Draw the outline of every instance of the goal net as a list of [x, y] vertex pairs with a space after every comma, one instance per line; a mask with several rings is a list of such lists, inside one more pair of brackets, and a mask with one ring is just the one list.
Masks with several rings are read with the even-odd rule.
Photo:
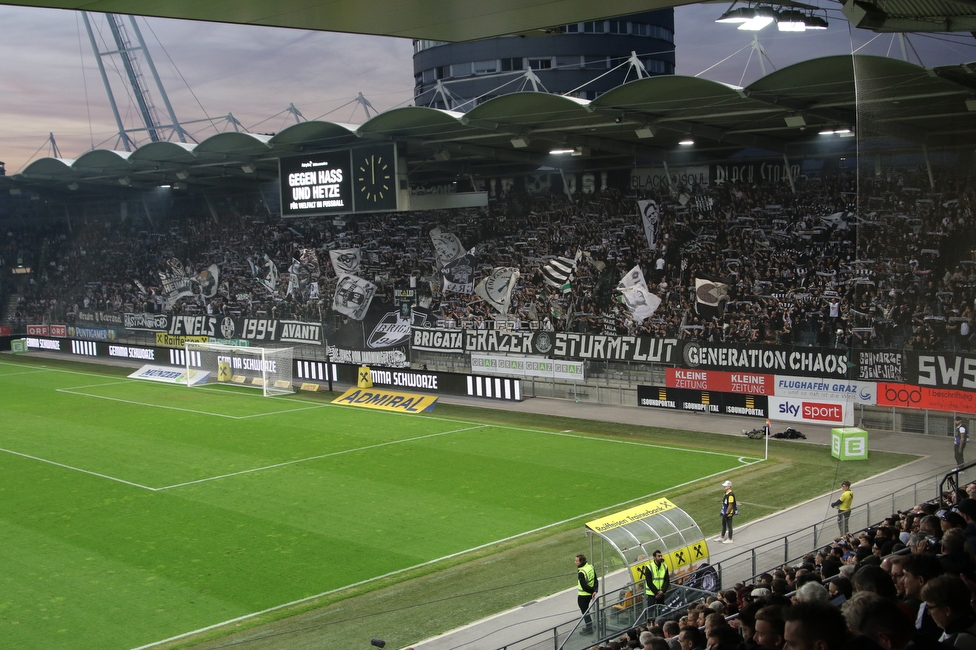
[[293, 372], [293, 348], [242, 347], [219, 344], [195, 342], [186, 342], [185, 349], [187, 377], [205, 372], [206, 377], [200, 381], [187, 383], [193, 387], [217, 384], [238, 385], [261, 389], [264, 396], [280, 395], [294, 392], [292, 384]]

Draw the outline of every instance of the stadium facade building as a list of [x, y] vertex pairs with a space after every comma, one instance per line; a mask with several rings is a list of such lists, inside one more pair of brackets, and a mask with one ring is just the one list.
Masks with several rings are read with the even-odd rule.
[[417, 39], [414, 43], [415, 101], [418, 106], [465, 111], [496, 96], [526, 90], [537, 90], [593, 100], [608, 90], [639, 77], [632, 64], [639, 62], [648, 75], [672, 75], [675, 69], [673, 8], [607, 19], [573, 23], [550, 30], [549, 36], [508, 36], [458, 43]]

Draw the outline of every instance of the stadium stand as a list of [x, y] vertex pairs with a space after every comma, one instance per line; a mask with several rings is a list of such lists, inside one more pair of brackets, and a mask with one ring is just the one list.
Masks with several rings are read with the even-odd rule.
[[[970, 253], [974, 243], [972, 178], [944, 179], [932, 190], [920, 172], [893, 172], [860, 184], [861, 210], [854, 203], [854, 177], [842, 175], [806, 181], [794, 194], [786, 184], [731, 183], [684, 194], [662, 193], [642, 198], [604, 190], [575, 198], [514, 192], [491, 201], [488, 208], [375, 215], [353, 220], [277, 220], [252, 197], [227, 200], [219, 206], [214, 219], [190, 208], [160, 224], [91, 218], [66, 230], [62, 225], [12, 227], [3, 253], [39, 270], [21, 290], [23, 297], [6, 321], [20, 332], [27, 323], [72, 322], [80, 310], [258, 315], [330, 322], [336, 279], [328, 251], [361, 248], [361, 274], [378, 285], [378, 296], [388, 297], [416, 276], [419, 300], [441, 324], [483, 327], [500, 316], [475, 295], [442, 291], [429, 231], [438, 227], [457, 236], [466, 248], [475, 248], [478, 278], [498, 266], [517, 266], [523, 277], [513, 297], [507, 327], [598, 333], [639, 334], [721, 342], [954, 350], [970, 350], [976, 265]], [[636, 322], [614, 296], [618, 280], [637, 263], [662, 303], [651, 318]], [[215, 264], [220, 268], [219, 289], [211, 299], [189, 296], [167, 305], [160, 277], [178, 271], [192, 276]], [[692, 296], [696, 277], [719, 279], [729, 284], [729, 302], [721, 319], [698, 316]], [[572, 256], [577, 247], [583, 254], [568, 294], [546, 284], [540, 271], [555, 256]], [[315, 251], [321, 272], [313, 295], [289, 288], [289, 276], [304, 251]], [[637, 199], [650, 197], [661, 205], [658, 250], [648, 248], [637, 213]], [[270, 260], [281, 273], [273, 287], [259, 281]]]

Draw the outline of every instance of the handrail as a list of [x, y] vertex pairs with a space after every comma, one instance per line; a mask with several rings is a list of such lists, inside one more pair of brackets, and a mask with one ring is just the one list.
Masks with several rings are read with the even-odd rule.
[[[786, 534], [720, 561], [712, 565], [718, 573], [720, 585], [753, 582], [762, 573], [779, 566], [800, 560], [806, 554], [825, 545], [819, 542], [828, 536], [832, 541], [835, 519], [824, 519], [811, 525]], [[856, 506], [851, 511], [850, 530], [862, 530], [901, 510], [913, 508], [920, 503], [941, 498], [943, 488], [948, 481], [957, 486], [976, 480], [976, 460], [951, 470], [942, 477], [931, 476], [887, 495]], [[571, 620], [502, 646], [498, 650], [570, 650], [576, 646], [566, 644], [580, 625], [581, 619], [577, 616]], [[635, 622], [648, 614], [641, 601]], [[596, 637], [585, 637], [587, 642], [578, 647], [591, 647]], [[802, 549], [799, 555], [791, 556], [791, 548]], [[615, 604], [604, 600], [604, 606], [598, 613]], [[635, 590], [635, 598], [642, 601], [644, 597]], [[609, 599], [607, 593], [602, 599]], [[927, 492], [927, 497], [919, 498]]]
[[[827, 540], [833, 541], [836, 521], [828, 518], [764, 543], [713, 564], [718, 573], [720, 586], [751, 582], [768, 569], [801, 560], [804, 555], [826, 545]], [[885, 518], [901, 510], [908, 510], [923, 502], [941, 499], [943, 486], [949, 481], [957, 485], [976, 480], [976, 460], [954, 469], [941, 478], [937, 476], [927, 478], [851, 509], [850, 530], [861, 530], [877, 524]]]

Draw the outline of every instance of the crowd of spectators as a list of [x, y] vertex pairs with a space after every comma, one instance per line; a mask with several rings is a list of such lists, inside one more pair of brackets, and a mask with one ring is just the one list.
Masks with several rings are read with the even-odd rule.
[[[417, 307], [429, 310], [432, 320], [448, 326], [517, 327], [675, 337], [727, 342], [930, 349], [970, 349], [976, 296], [976, 263], [973, 259], [975, 187], [971, 176], [941, 176], [932, 187], [922, 171], [893, 170], [866, 180], [843, 174], [788, 183], [730, 183], [641, 194], [604, 190], [570, 199], [563, 195], [514, 192], [490, 200], [487, 208], [368, 215], [353, 218], [284, 220], [272, 215], [259, 196], [230, 198], [209, 209], [204, 205], [184, 207], [164, 220], [91, 218], [38, 228], [10, 228], [2, 254], [4, 264], [23, 263], [33, 267], [15, 311], [7, 314], [12, 324], [70, 322], [89, 311], [203, 313], [329, 321], [336, 280], [328, 251], [358, 247], [362, 253], [361, 276], [377, 284], [379, 298], [392, 302], [395, 292], [415, 278]], [[475, 295], [443, 291], [429, 232], [436, 227], [455, 235], [478, 256], [475, 282], [497, 266], [515, 266], [521, 273], [508, 315], [501, 315]], [[652, 291], [663, 301], [652, 317], [636, 322], [617, 298], [616, 283], [638, 263]], [[194, 276], [216, 263], [220, 271], [216, 295], [196, 294], [168, 304], [160, 274]], [[709, 278], [729, 285], [729, 299], [722, 317], [702, 317], [696, 312], [695, 278]], [[544, 283], [540, 269], [556, 255], [572, 257], [577, 249], [584, 253], [567, 294]], [[656, 247], [649, 247], [638, 213], [637, 199], [652, 199], [660, 205]], [[312, 250], [318, 263], [304, 266], [301, 284], [288, 282], [294, 262]], [[261, 282], [267, 258], [280, 273], [276, 286]]]
[[620, 650], [626, 648], [649, 650], [770, 650], [818, 648], [822, 650], [889, 650], [976, 647], [976, 486], [945, 495], [941, 503], [928, 502], [889, 517], [880, 525], [837, 538], [833, 543], [806, 556], [796, 565], [780, 567], [760, 575], [754, 583], [737, 585], [690, 607], [681, 618], [638, 627], [594, 650]]

